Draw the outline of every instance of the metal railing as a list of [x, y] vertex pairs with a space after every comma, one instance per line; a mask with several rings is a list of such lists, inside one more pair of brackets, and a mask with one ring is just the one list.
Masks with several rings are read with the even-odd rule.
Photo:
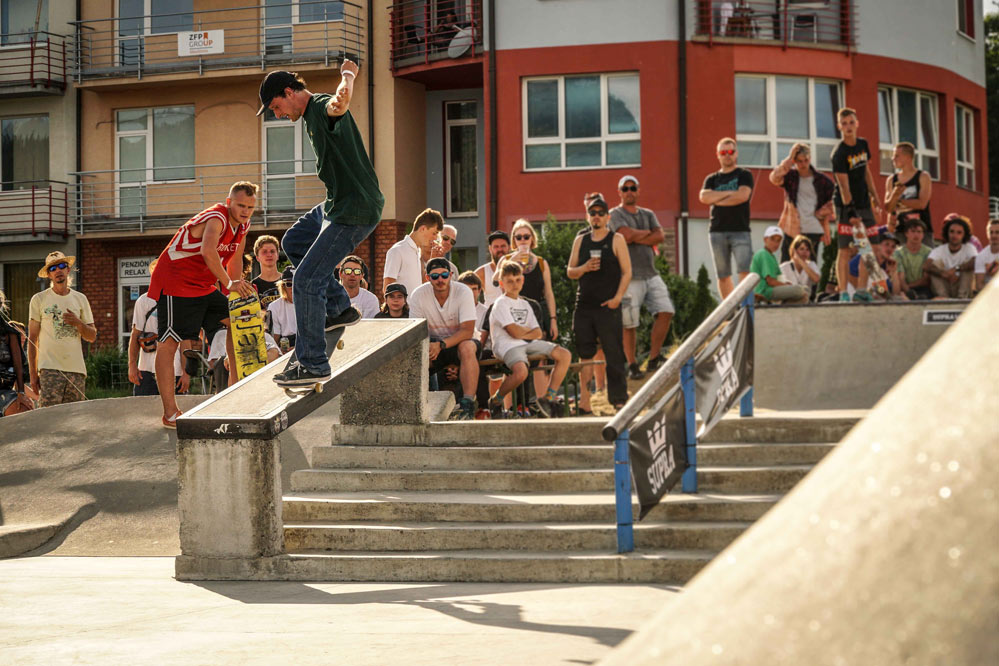
[[[232, 8], [125, 18], [115, 17], [71, 22], [77, 28], [71, 55], [72, 71], [77, 81], [107, 78], [139, 78], [154, 74], [194, 72], [242, 67], [258, 67], [262, 69], [306, 63], [331, 64], [346, 56], [359, 63], [366, 44], [363, 7], [349, 2], [318, 2], [300, 0], [276, 6], [254, 5]], [[212, 44], [196, 44], [192, 55], [182, 55], [181, 37], [189, 32], [207, 32]]]
[[482, 0], [399, 0], [390, 6], [391, 56], [393, 69], [474, 55], [481, 50], [483, 33]]
[[63, 93], [66, 85], [67, 54], [65, 36], [39, 31], [39, 32], [8, 34], [8, 44], [0, 52], [0, 94], [11, 88], [20, 88], [26, 86], [36, 91], [43, 88]]
[[47, 234], [53, 235], [58, 234], [65, 236], [69, 234], [69, 214], [71, 197], [67, 183], [62, 181], [39, 180], [29, 181], [3, 182], [0, 186], [0, 235]]
[[733, 39], [758, 41], [787, 46], [805, 46], [812, 44], [837, 45], [851, 47], [855, 44], [855, 13], [852, 0], [697, 0], [697, 26], [694, 34], [707, 37], [708, 41]]
[[[247, 180], [261, 185], [254, 222], [263, 225], [296, 220], [301, 214], [326, 198], [325, 187], [314, 173], [314, 160], [271, 160], [266, 162], [253, 162], [171, 166], [151, 169], [146, 181], [135, 181], [135, 170], [113, 170], [76, 172], [69, 174], [77, 180], [71, 187], [70, 197], [72, 222], [77, 234], [96, 231], [145, 231], [150, 228], [177, 227], [198, 212], [219, 202], [224, 202], [232, 182]], [[175, 175], [183, 175], [183, 179], [164, 181], [153, 180], [157, 171], [168, 171]]]
[[[689, 466], [682, 476], [682, 491], [688, 493], [697, 493], [695, 392], [694, 387], [694, 358], [699, 348], [712, 337], [720, 325], [741, 308], [748, 308], [752, 318], [754, 303], [754, 288], [760, 279], [758, 275], [750, 273], [686, 339], [651, 378], [635, 393], [601, 431], [605, 440], [614, 442], [614, 474], [616, 506], [618, 552], [631, 552], [634, 548], [632, 502], [632, 483], [629, 456], [629, 429], [638, 416], [657, 397], [673, 386], [679, 380], [684, 394], [686, 449]], [[741, 399], [740, 414], [745, 417], [753, 415], [752, 387]]]
[[989, 209], [990, 211], [989, 216], [991, 220], [999, 220], [999, 197], [993, 196], [989, 198]]

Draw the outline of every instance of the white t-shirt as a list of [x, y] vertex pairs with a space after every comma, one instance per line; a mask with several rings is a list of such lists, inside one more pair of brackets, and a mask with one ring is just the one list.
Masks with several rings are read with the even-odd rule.
[[476, 319], [475, 303], [471, 289], [464, 284], [451, 281], [449, 294], [443, 305], [438, 302], [431, 283], [425, 283], [409, 295], [410, 318], [427, 320], [430, 336], [440, 339], [449, 337], [458, 331], [462, 323], [470, 321], [474, 323]]
[[540, 328], [532, 308], [528, 302], [520, 298], [514, 299], [503, 294], [497, 298], [492, 307], [492, 311], [490, 315], [490, 333], [494, 355], [498, 358], [503, 358], [510, 350], [519, 346], [528, 344], [528, 341], [513, 337], [506, 331], [505, 326], [515, 323], [528, 329]]
[[484, 302], [487, 307], [495, 302], [496, 298], [503, 294], [502, 287], [493, 285], [493, 277], [495, 272], [495, 268], [492, 263], [487, 263], [480, 267], [483, 271], [483, 296]]
[[799, 177], [799, 184], [797, 200], [797, 205], [801, 226], [801, 233], [810, 233], [812, 234], [823, 233], [823, 229], [821, 224], [815, 215], [817, 200], [817, 195], [814, 186], [814, 176]]
[[[991, 247], [987, 245], [979, 252], [976, 258], [974, 270], [974, 274], [985, 274], [987, 267], [998, 259], [999, 259], [999, 253], [992, 252]], [[985, 281], [986, 285], [991, 280], [993, 276], [986, 276]]]
[[420, 250], [411, 236], [407, 235], [401, 240], [394, 244], [387, 252], [383, 275], [405, 285], [410, 296], [423, 282], [423, 268]]
[[[794, 285], [802, 286], [810, 289], [815, 283], [810, 278], [807, 272], [804, 271], [798, 272], [793, 262], [789, 260], [780, 264], [781, 273], [784, 281]], [[809, 260], [807, 264], [809, 268], [819, 274], [819, 269], [816, 262]]]
[[[156, 302], [144, 292], [137, 300], [134, 306], [132, 324], [140, 333], [158, 333], [158, 311], [146, 316], [156, 306]], [[145, 352], [140, 345], [139, 349], [138, 370], [155, 373], [155, 352]], [[178, 348], [174, 361], [174, 376], [180, 376], [182, 370], [180, 348]]]
[[86, 375], [87, 372], [82, 350], [82, 338], [77, 328], [63, 321], [63, 316], [67, 310], [71, 310], [84, 324], [93, 324], [94, 320], [89, 302], [85, 295], [71, 288], [66, 295], [59, 295], [51, 287], [33, 295], [29, 304], [29, 319], [40, 323], [37, 350], [37, 368], [42, 369], [58, 370]]
[[351, 304], [357, 308], [361, 313], [363, 318], [373, 318], [379, 311], [380, 305], [376, 296], [371, 292], [360, 286], [357, 296], [350, 299]]
[[[226, 337], [228, 333], [228, 329], [222, 327], [215, 335], [211, 344], [208, 360], [212, 361], [223, 358], [227, 356], [226, 341]], [[265, 347], [267, 351], [274, 349], [279, 349], [274, 338], [269, 333], [265, 333]]]
[[271, 302], [267, 309], [270, 315], [271, 331], [275, 336], [282, 336], [286, 337], [297, 334], [297, 328], [295, 308], [294, 303], [288, 301], [283, 298]]
[[952, 253], [946, 243], [938, 246], [931, 251], [927, 258], [942, 266], [944, 270], [948, 270], [965, 263], [969, 260], [975, 258], [978, 253], [975, 247], [970, 243], [964, 243], [957, 253]]

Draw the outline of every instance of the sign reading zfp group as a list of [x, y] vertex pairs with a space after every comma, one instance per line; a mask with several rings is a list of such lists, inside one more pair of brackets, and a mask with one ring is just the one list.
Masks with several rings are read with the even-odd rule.
[[224, 52], [224, 30], [207, 30], [209, 31], [186, 32], [177, 32], [178, 48], [178, 56], [184, 56], [211, 54], [220, 54]]

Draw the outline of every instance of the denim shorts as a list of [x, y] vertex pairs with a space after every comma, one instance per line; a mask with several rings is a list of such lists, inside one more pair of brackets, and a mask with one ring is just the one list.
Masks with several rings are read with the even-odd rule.
[[641, 308], [644, 305], [650, 313], [654, 315], [665, 312], [673, 314], [675, 309], [670, 297], [669, 290], [661, 276], [657, 275], [647, 279], [633, 279], [629, 284], [621, 305], [623, 324], [624, 329], [638, 328]]
[[734, 253], [737, 273], [749, 273], [753, 252], [752, 247], [751, 232], [747, 231], [740, 232], [710, 232], [709, 237], [716, 273], [719, 279], [726, 278], [732, 275], [731, 255]]

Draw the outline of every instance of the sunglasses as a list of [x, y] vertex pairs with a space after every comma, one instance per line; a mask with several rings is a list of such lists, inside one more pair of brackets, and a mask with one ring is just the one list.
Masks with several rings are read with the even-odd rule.
[[602, 217], [608, 214], [605, 209], [594, 208], [589, 210], [588, 213], [591, 217]]
[[515, 234], [514, 239], [518, 241], [530, 241], [533, 239], [532, 235], [528, 234], [524, 234], [522, 235], [516, 235]]
[[638, 191], [638, 187], [633, 185], [631, 186], [625, 185], [619, 189], [623, 192], [636, 192]]
[[450, 271], [444, 271], [440, 272], [427, 274], [430, 280], [446, 279], [450, 276]]
[[720, 150], [718, 151], [718, 155], [723, 156], [731, 156], [736, 154], [736, 149], [723, 149], [725, 150]]
[[66, 262], [59, 262], [61, 263], [51, 265], [47, 269], [50, 273], [56, 270], [61, 269], [67, 269], [70, 265]]
[[456, 243], [456, 239], [450, 237], [442, 234], [441, 237], [442, 242], [447, 242], [451, 244], [452, 244]]
[[359, 275], [357, 276], [363, 275], [363, 270], [360, 268], [341, 268], [341, 273], [348, 275]]

